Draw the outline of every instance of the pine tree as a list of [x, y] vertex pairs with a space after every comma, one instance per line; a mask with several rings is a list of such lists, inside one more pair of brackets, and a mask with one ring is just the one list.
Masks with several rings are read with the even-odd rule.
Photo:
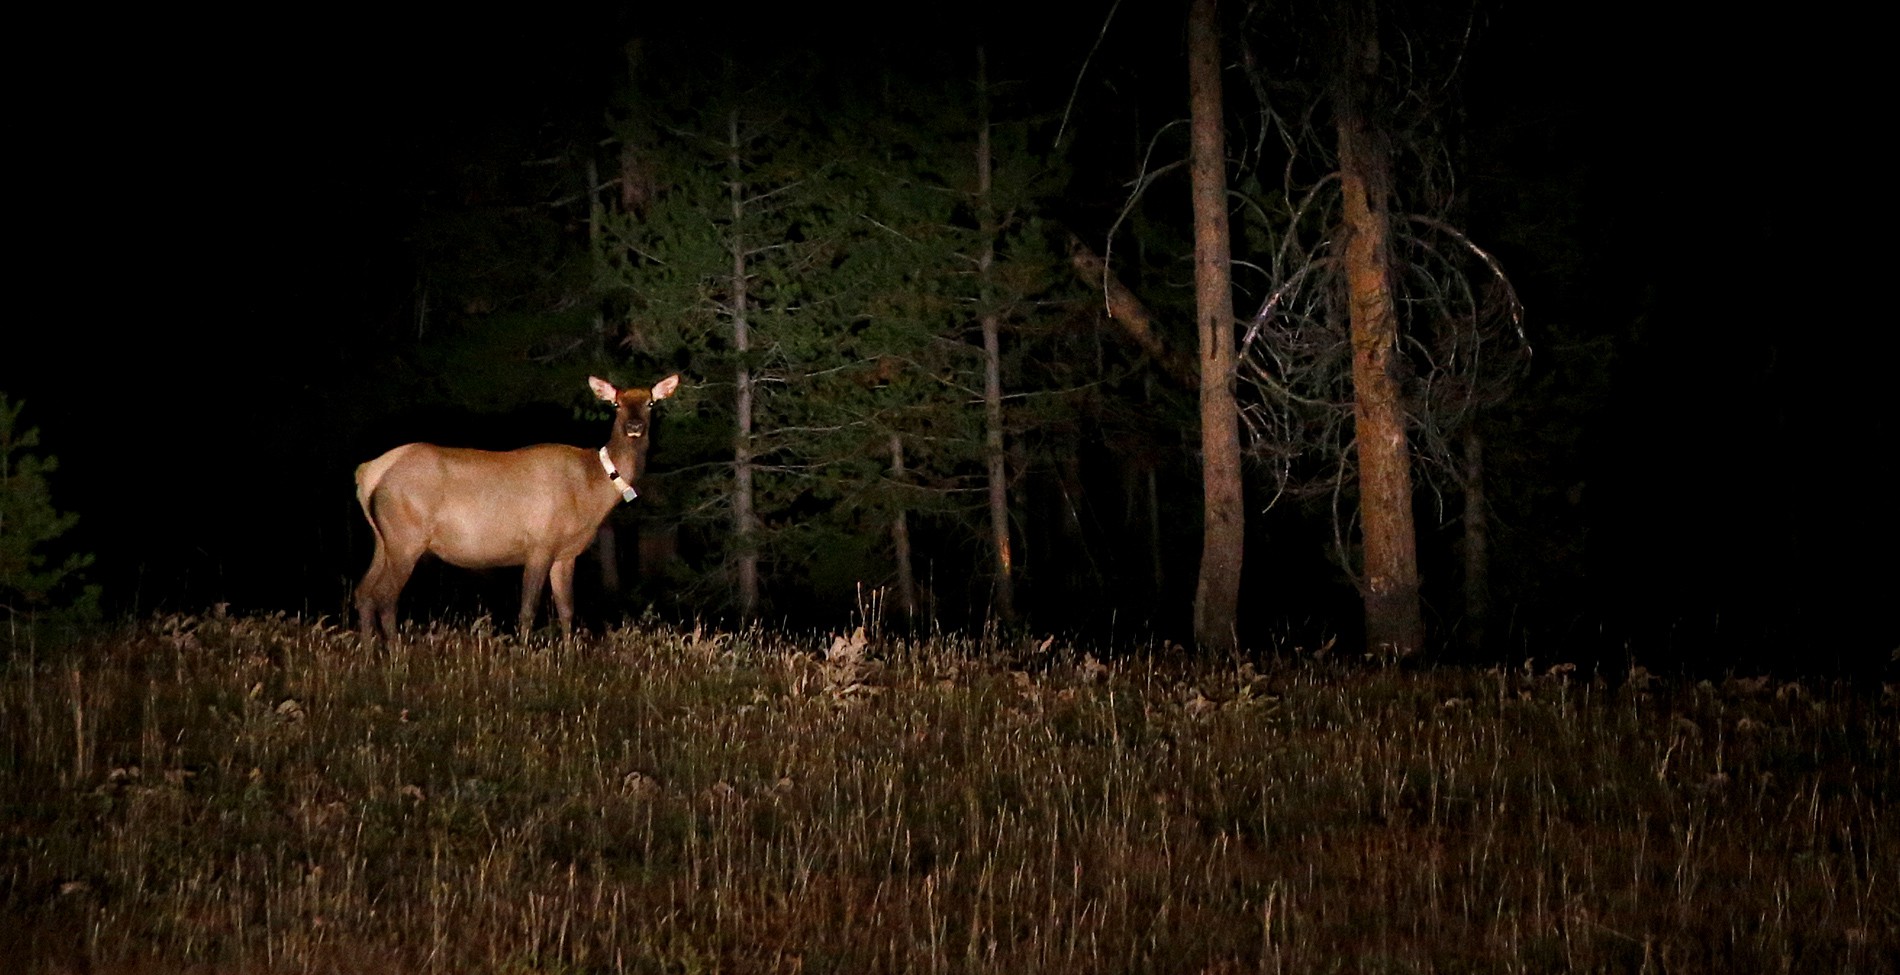
[[852, 144], [875, 147], [861, 156], [853, 169], [864, 196], [862, 219], [871, 232], [854, 240], [847, 288], [872, 300], [848, 302], [864, 329], [862, 353], [879, 360], [875, 394], [879, 429], [899, 438], [906, 479], [890, 499], [893, 536], [899, 514], [915, 513], [940, 540], [979, 555], [969, 589], [959, 595], [977, 615], [1010, 619], [1020, 607], [1017, 590], [1035, 525], [1025, 509], [1030, 478], [1072, 465], [1079, 384], [1069, 364], [1086, 357], [1062, 349], [1068, 305], [1054, 283], [1069, 280], [1036, 215], [1063, 173], [1032, 146], [1031, 128], [992, 82], [981, 48], [968, 54], [966, 81], [921, 98], [914, 89], [901, 103], [863, 98], [867, 111], [853, 118]]
[[622, 123], [623, 175], [636, 168], [652, 179], [634, 206], [623, 188], [620, 207], [602, 214], [595, 252], [603, 287], [620, 308], [627, 346], [638, 356], [686, 370], [698, 394], [680, 404], [697, 415], [669, 430], [668, 464], [687, 473], [671, 493], [716, 501], [681, 514], [696, 523], [709, 545], [722, 553], [733, 607], [739, 618], [753, 618], [762, 610], [763, 584], [776, 557], [800, 562], [812, 552], [804, 541], [813, 514], [830, 506], [836, 483], [860, 475], [826, 462], [822, 445], [850, 423], [839, 416], [844, 406], [823, 394], [835, 383], [842, 329], [831, 282], [846, 233], [833, 161], [822, 148], [822, 135], [783, 73], [769, 73], [767, 82], [741, 87], [730, 65], [722, 78], [707, 79], [688, 97], [646, 99]]
[[52, 503], [46, 476], [57, 469], [57, 459], [26, 452], [39, 445], [39, 430], [19, 425], [25, 403], [12, 403], [0, 392], [0, 606], [13, 622], [59, 606], [63, 596], [69, 607], [87, 611], [97, 603], [97, 588], [71, 592], [81, 573], [92, 561], [91, 555], [71, 554], [50, 565], [44, 547], [58, 541], [78, 522], [77, 514], [57, 512]]
[[[985, 410], [986, 363], [1000, 382], [1021, 354], [1007, 334], [1035, 311], [1030, 296], [1046, 285], [1049, 257], [1023, 212], [1034, 165], [1013, 133], [999, 139], [991, 190], [995, 216], [983, 221], [977, 105], [963, 91], [896, 107], [859, 92], [822, 100], [800, 89], [795, 58], [744, 76], [771, 77], [771, 83], [738, 90], [726, 79], [710, 79], [691, 98], [640, 100], [621, 125], [623, 183], [641, 174], [637, 206], [621, 200], [601, 217], [596, 260], [633, 354], [698, 377], [698, 399], [675, 408], [655, 464], [681, 472], [675, 494], [702, 500], [682, 513], [723, 557], [734, 610], [756, 616], [768, 592], [850, 593], [896, 585], [906, 611], [920, 601], [906, 549], [917, 536], [937, 547], [990, 536], [975, 498], [989, 492], [989, 465], [1014, 418], [997, 394]], [[955, 571], [945, 575], [987, 581], [992, 574]], [[992, 323], [988, 363], [981, 324]]]

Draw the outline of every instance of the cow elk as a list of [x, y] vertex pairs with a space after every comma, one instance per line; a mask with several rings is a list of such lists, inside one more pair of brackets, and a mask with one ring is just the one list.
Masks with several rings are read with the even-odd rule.
[[674, 393], [680, 379], [675, 374], [646, 389], [621, 390], [596, 377], [588, 380], [594, 394], [617, 408], [609, 442], [597, 451], [561, 444], [543, 444], [502, 452], [412, 443], [397, 447], [355, 469], [356, 495], [375, 536], [375, 555], [355, 594], [362, 638], [395, 637], [397, 599], [425, 552], [463, 568], [523, 567], [519, 624], [523, 636], [532, 630], [541, 594], [550, 582], [562, 633], [572, 629], [574, 563], [616, 504], [636, 498], [634, 483], [644, 471], [652, 404]]

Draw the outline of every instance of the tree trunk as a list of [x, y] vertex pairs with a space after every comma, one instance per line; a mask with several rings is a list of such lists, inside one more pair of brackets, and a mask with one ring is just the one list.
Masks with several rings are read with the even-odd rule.
[[1481, 650], [1486, 642], [1489, 610], [1488, 555], [1488, 526], [1484, 488], [1483, 440], [1475, 427], [1467, 427], [1463, 437], [1463, 477], [1464, 507], [1462, 515], [1463, 541], [1465, 642], [1470, 649]]
[[1195, 603], [1195, 638], [1200, 648], [1231, 650], [1237, 647], [1236, 625], [1244, 540], [1244, 515], [1237, 412], [1233, 386], [1236, 354], [1230, 276], [1230, 243], [1226, 200], [1223, 115], [1215, 0], [1193, 0], [1189, 13], [1188, 36], [1191, 127], [1191, 176], [1195, 234], [1196, 309], [1200, 352], [1200, 390], [1204, 501], [1203, 549]]
[[986, 60], [982, 48], [978, 49], [978, 88], [979, 110], [977, 157], [977, 205], [981, 249], [977, 258], [980, 282], [979, 317], [984, 353], [984, 398], [989, 517], [995, 560], [995, 612], [1001, 620], [1011, 620], [1015, 615], [1002, 409], [1000, 342], [1000, 316], [994, 305], [994, 291], [991, 280], [997, 234], [992, 197], [992, 165], [988, 109]]
[[[899, 604], [905, 615], [907, 625], [915, 626], [917, 614], [916, 588], [911, 561], [912, 556], [906, 509], [901, 500], [896, 506], [892, 527], [896, 563]], [[893, 480], [901, 485], [904, 481], [905, 469], [902, 437], [894, 432], [889, 439], [891, 454], [891, 470]]]
[[[588, 202], [587, 233], [588, 252], [591, 257], [599, 253], [602, 225], [605, 209], [601, 202], [599, 177], [597, 161], [590, 155], [586, 162], [584, 175]], [[597, 300], [594, 307], [593, 326], [595, 353], [601, 355], [611, 354], [618, 336], [608, 327], [605, 302]]]
[[1400, 384], [1392, 369], [1399, 331], [1389, 263], [1389, 163], [1382, 132], [1366, 121], [1363, 93], [1379, 62], [1375, 27], [1369, 5], [1345, 40], [1345, 66], [1334, 88], [1346, 230], [1345, 253], [1348, 286], [1361, 518], [1364, 548], [1364, 592], [1368, 649], [1403, 657], [1417, 652], [1423, 644], [1409, 454]]
[[753, 384], [749, 363], [748, 283], [745, 244], [742, 228], [744, 203], [738, 120], [736, 111], [729, 118], [729, 147], [728, 162], [731, 226], [730, 242], [732, 262], [730, 297], [734, 345], [738, 366], [735, 378], [735, 410], [737, 427], [734, 444], [734, 520], [738, 608], [741, 621], [753, 618], [758, 606], [758, 570], [757, 525], [754, 505], [753, 410]]
[[605, 592], [618, 594], [621, 587], [616, 530], [610, 520], [602, 522], [597, 531], [595, 549], [598, 560], [601, 586]]
[[[621, 587], [616, 531], [611, 520], [602, 522], [597, 532], [596, 549], [599, 559], [601, 585], [606, 592], [619, 594]], [[589, 255], [598, 254], [604, 210], [600, 198], [597, 162], [590, 156], [587, 160], [585, 174], [588, 203], [587, 228]], [[593, 325], [597, 352], [607, 350], [611, 345], [604, 305], [596, 302]]]
[[642, 577], [650, 580], [665, 578], [668, 568], [678, 557], [678, 532], [676, 524], [648, 521], [641, 526], [637, 539], [637, 552], [639, 572]]

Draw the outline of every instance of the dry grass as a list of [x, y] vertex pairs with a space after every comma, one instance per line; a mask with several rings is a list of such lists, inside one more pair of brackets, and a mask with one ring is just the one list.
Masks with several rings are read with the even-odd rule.
[[1900, 928], [1899, 703], [1892, 689], [1734, 680], [1718, 685], [1552, 672], [1399, 671], [1289, 662], [1264, 671], [1137, 656], [1108, 666], [1049, 645], [1002, 654], [951, 638], [919, 646], [639, 628], [576, 644], [523, 643], [487, 627], [419, 630], [393, 650], [366, 650], [338, 627], [280, 618], [169, 618], [73, 655], [9, 661], [0, 675], [0, 950], [32, 971], [583, 972], [1892, 972]]

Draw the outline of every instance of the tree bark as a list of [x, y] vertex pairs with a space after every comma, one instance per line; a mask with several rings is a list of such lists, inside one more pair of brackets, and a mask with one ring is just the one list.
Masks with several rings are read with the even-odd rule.
[[978, 83], [977, 208], [981, 244], [977, 262], [980, 282], [979, 317], [984, 354], [984, 394], [988, 503], [994, 559], [996, 615], [1003, 620], [1013, 619], [1015, 614], [1002, 408], [1000, 344], [1000, 316], [995, 306], [992, 279], [997, 231], [992, 195], [992, 168], [986, 62], [983, 50], [978, 48]]
[[[912, 555], [906, 508], [901, 500], [896, 506], [892, 527], [895, 555], [899, 601], [908, 625], [915, 625], [917, 614], [916, 587], [911, 563]], [[905, 477], [905, 467], [902, 436], [893, 432], [889, 437], [892, 479], [901, 485]]]
[[1484, 486], [1483, 441], [1475, 427], [1464, 431], [1463, 476], [1464, 509], [1462, 515], [1463, 540], [1465, 643], [1471, 650], [1482, 650], [1487, 638], [1489, 606], [1488, 555], [1488, 524]]
[[1195, 604], [1195, 638], [1201, 649], [1237, 649], [1237, 616], [1244, 541], [1244, 515], [1237, 411], [1234, 394], [1235, 344], [1230, 274], [1230, 245], [1226, 198], [1221, 69], [1215, 0], [1193, 0], [1189, 12], [1188, 47], [1191, 129], [1191, 178], [1195, 233], [1196, 308], [1200, 353], [1200, 391], [1204, 502], [1203, 548]]
[[1398, 341], [1398, 322], [1390, 272], [1389, 161], [1382, 132], [1366, 120], [1364, 94], [1379, 62], [1376, 27], [1368, 4], [1344, 40], [1345, 65], [1333, 89], [1346, 228], [1345, 254], [1347, 271], [1364, 566], [1363, 589], [1369, 650], [1405, 657], [1419, 651], [1423, 642], [1408, 443], [1400, 384], [1392, 369]]
[[736, 584], [740, 620], [753, 619], [758, 605], [758, 573], [757, 522], [754, 505], [753, 404], [753, 383], [747, 357], [750, 349], [747, 262], [742, 222], [745, 214], [738, 117], [736, 112], [729, 117], [728, 183], [730, 196], [732, 277], [729, 291], [735, 353], [739, 362], [735, 378], [735, 408], [737, 428], [734, 443], [734, 522], [736, 557]]

